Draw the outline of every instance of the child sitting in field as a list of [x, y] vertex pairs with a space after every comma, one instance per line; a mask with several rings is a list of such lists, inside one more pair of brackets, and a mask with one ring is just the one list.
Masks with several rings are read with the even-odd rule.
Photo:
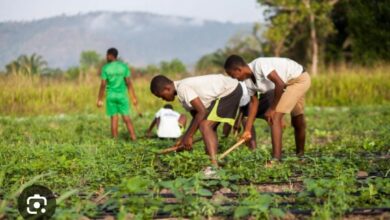
[[111, 129], [112, 137], [117, 138], [118, 136], [118, 115], [122, 115], [122, 118], [127, 128], [129, 133], [132, 140], [136, 140], [136, 136], [131, 120], [129, 116], [130, 112], [128, 93], [131, 95], [132, 101], [135, 106], [137, 105], [137, 101], [130, 77], [130, 71], [127, 65], [117, 60], [118, 52], [116, 48], [109, 48], [106, 55], [107, 63], [103, 67], [101, 73], [101, 83], [97, 102], [97, 106], [100, 107], [104, 104], [102, 100], [107, 87], [106, 107], [106, 111], [107, 115], [111, 117]]
[[186, 124], [186, 116], [179, 113], [173, 110], [173, 106], [169, 104], [164, 105], [155, 115], [155, 117], [147, 131], [146, 136], [151, 138], [152, 134], [152, 130], [157, 124], [157, 136], [160, 138], [176, 138], [180, 137], [182, 132], [182, 128], [185, 128]]
[[[211, 162], [214, 166], [218, 166], [216, 157], [218, 144], [217, 135], [213, 128], [220, 122], [233, 124], [243, 91], [237, 80], [220, 74], [207, 75], [187, 78], [177, 81], [173, 81], [162, 75], [155, 76], [151, 82], [151, 92], [156, 96], [170, 102], [177, 96], [184, 108], [190, 112], [193, 118], [187, 130], [181, 139], [177, 143], [178, 146], [183, 145], [184, 148], [188, 150], [192, 148], [193, 136], [199, 127], [206, 147], [206, 151], [210, 158]], [[207, 167], [205, 173], [212, 169]]]
[[232, 77], [245, 82], [251, 96], [251, 99], [248, 111], [248, 118], [242, 138], [249, 140], [252, 136], [250, 131], [258, 111], [258, 107], [259, 101], [256, 94], [258, 92], [270, 95], [269, 92], [274, 89], [273, 97], [267, 97], [272, 100], [264, 114], [264, 117], [268, 122], [271, 127], [271, 131], [273, 151], [273, 157], [279, 160], [281, 159], [283, 118], [284, 114], [291, 113], [291, 123], [295, 131], [296, 155], [303, 155], [305, 142], [305, 131], [306, 125], [304, 115], [304, 96], [311, 84], [310, 76], [301, 65], [290, 59], [274, 57], [270, 58], [258, 58], [248, 64], [244, 61], [242, 57], [235, 55], [231, 55], [226, 61], [224, 67], [226, 72]]

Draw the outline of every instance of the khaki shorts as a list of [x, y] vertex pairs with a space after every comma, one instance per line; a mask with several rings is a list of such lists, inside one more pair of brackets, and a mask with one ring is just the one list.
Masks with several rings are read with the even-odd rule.
[[310, 87], [311, 83], [311, 79], [308, 73], [304, 72], [298, 77], [294, 79], [288, 81], [286, 88], [279, 101], [276, 107], [276, 112], [288, 114], [290, 112], [292, 116], [296, 116], [304, 113], [304, 97], [306, 93]]

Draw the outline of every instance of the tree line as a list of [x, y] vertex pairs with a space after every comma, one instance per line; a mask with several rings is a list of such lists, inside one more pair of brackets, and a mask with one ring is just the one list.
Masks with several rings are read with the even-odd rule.
[[372, 65], [378, 62], [388, 62], [390, 58], [390, 2], [386, 0], [296, 0], [289, 1], [283, 0], [256, 0], [259, 4], [267, 8], [264, 13], [266, 21], [263, 25], [258, 23], [254, 25], [252, 34], [237, 36], [224, 48], [202, 57], [197, 64], [197, 71], [206, 72], [210, 70], [220, 69], [224, 58], [233, 53], [240, 54], [249, 61], [260, 56], [282, 56], [289, 57], [309, 67], [312, 73], [316, 74], [321, 66], [344, 64]]
[[[48, 77], [63, 77], [67, 79], [75, 79], [88, 77], [92, 73], [100, 74], [100, 70], [106, 62], [105, 58], [97, 52], [93, 50], [89, 50], [87, 51], [82, 51], [80, 55], [79, 64], [80, 65], [71, 67], [66, 70], [62, 70], [58, 68], [50, 68], [46, 60], [42, 56], [35, 53], [31, 55], [21, 55], [16, 60], [12, 61], [6, 65], [6, 74], [25, 75], [38, 75]], [[129, 67], [134, 75], [138, 76], [148, 74], [154, 74], [161, 73], [167, 75], [187, 73], [187, 69], [184, 63], [178, 59], [173, 59], [170, 61], [163, 61], [158, 64], [150, 64], [145, 67], [136, 67], [129, 64]]]

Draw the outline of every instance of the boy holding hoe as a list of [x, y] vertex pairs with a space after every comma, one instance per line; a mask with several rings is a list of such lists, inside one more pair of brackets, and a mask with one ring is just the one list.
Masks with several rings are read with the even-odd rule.
[[[257, 113], [259, 104], [256, 94], [258, 92], [267, 96], [272, 95], [270, 103], [264, 115], [264, 117], [271, 127], [271, 132], [273, 152], [272, 154], [275, 159], [281, 160], [283, 115], [291, 113], [291, 123], [294, 128], [296, 148], [296, 154], [301, 157], [304, 153], [305, 137], [305, 132], [306, 126], [304, 114], [304, 97], [310, 86], [311, 82], [310, 76], [301, 65], [290, 59], [286, 58], [271, 57], [267, 58], [258, 58], [247, 64], [242, 57], [235, 55], [230, 55], [226, 61], [224, 67], [226, 72], [232, 77], [245, 82], [251, 96], [248, 113], [248, 117], [242, 139], [251, 140], [251, 129]], [[268, 94], [273, 90], [273, 94]], [[261, 100], [259, 105], [263, 104]]]
[[[151, 92], [156, 96], [166, 101], [172, 102], [177, 96], [184, 108], [190, 112], [193, 118], [188, 128], [180, 140], [175, 145], [182, 146], [187, 150], [192, 150], [193, 136], [199, 127], [206, 147], [205, 149], [210, 158], [212, 165], [217, 166], [217, 150], [218, 144], [217, 135], [214, 128], [219, 122], [233, 124], [243, 91], [237, 80], [221, 74], [212, 74], [208, 75], [187, 78], [177, 81], [173, 81], [162, 75], [155, 76], [151, 82]], [[212, 167], [207, 167], [204, 174], [213, 173]]]
[[109, 48], [106, 55], [107, 63], [103, 67], [101, 73], [101, 83], [97, 103], [97, 107], [102, 107], [103, 103], [102, 99], [107, 88], [106, 107], [106, 111], [107, 115], [111, 117], [111, 129], [112, 137], [117, 138], [118, 136], [118, 115], [122, 115], [122, 118], [128, 130], [130, 136], [132, 140], [136, 140], [136, 137], [133, 125], [129, 116], [130, 112], [128, 93], [130, 93], [133, 105], [136, 106], [137, 105], [137, 101], [133, 86], [130, 77], [130, 71], [127, 65], [121, 61], [117, 60], [118, 52], [116, 48]]

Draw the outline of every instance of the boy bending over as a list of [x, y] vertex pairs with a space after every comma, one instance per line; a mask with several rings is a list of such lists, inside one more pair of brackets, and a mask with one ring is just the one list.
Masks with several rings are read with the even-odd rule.
[[162, 75], [155, 76], [151, 82], [151, 92], [156, 96], [166, 101], [174, 101], [176, 95], [184, 108], [190, 112], [193, 118], [187, 130], [177, 144], [182, 146], [188, 150], [192, 148], [193, 136], [199, 127], [206, 147], [205, 149], [210, 158], [211, 162], [214, 166], [218, 166], [216, 157], [218, 144], [217, 135], [213, 128], [220, 122], [233, 125], [234, 121], [242, 94], [242, 89], [237, 80], [221, 74], [212, 74], [208, 75], [187, 78], [177, 81], [173, 81]]
[[283, 118], [284, 114], [291, 114], [291, 122], [295, 132], [296, 154], [303, 155], [305, 142], [305, 130], [306, 126], [304, 114], [304, 97], [311, 84], [311, 80], [309, 75], [301, 65], [290, 59], [286, 58], [273, 57], [265, 58], [261, 57], [254, 60], [248, 64], [244, 61], [242, 57], [235, 55], [231, 55], [226, 61], [224, 67], [226, 72], [232, 77], [241, 81], [244, 81], [252, 97], [250, 103], [248, 113], [248, 117], [244, 132], [242, 137], [248, 140], [251, 139], [251, 128], [258, 112], [258, 107], [259, 101], [255, 94], [259, 92], [268, 96], [270, 91], [274, 90], [272, 100], [264, 115], [265, 118], [271, 127], [272, 142], [273, 150], [273, 157], [279, 160], [281, 159]]

